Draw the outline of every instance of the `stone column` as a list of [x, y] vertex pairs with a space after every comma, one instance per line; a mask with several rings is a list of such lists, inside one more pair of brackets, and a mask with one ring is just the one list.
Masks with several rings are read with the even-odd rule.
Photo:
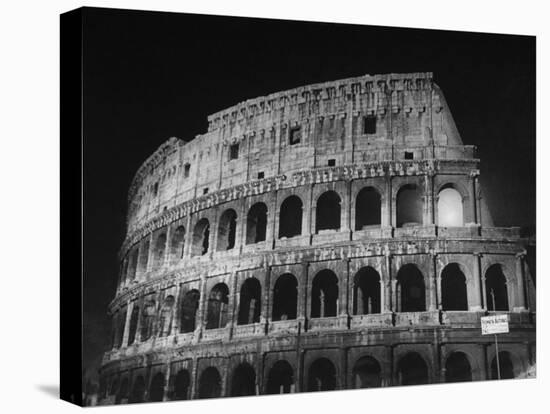
[[169, 335], [177, 335], [180, 331], [180, 323], [181, 317], [180, 313], [181, 305], [180, 300], [181, 302], [181, 284], [176, 285], [174, 308], [172, 311], [172, 319], [171, 330]]
[[469, 197], [470, 199], [469, 209], [470, 209], [469, 215], [470, 215], [472, 225], [473, 224], [477, 224], [478, 222], [477, 206], [476, 199], [476, 186], [477, 182], [478, 170], [470, 171], [471, 194]]
[[230, 340], [233, 335], [234, 328], [236, 324], [236, 320], [238, 312], [238, 294], [239, 296], [238, 287], [238, 281], [237, 272], [231, 272], [231, 280], [229, 300], [229, 308], [227, 313], [227, 317], [230, 318], [228, 322], [229, 331], [228, 334]]
[[193, 342], [195, 343], [199, 341], [202, 334], [204, 324], [204, 320], [206, 316], [206, 306], [208, 298], [208, 293], [206, 290], [207, 283], [206, 282], [206, 274], [201, 275], [200, 292], [200, 297], [199, 306], [197, 310], [196, 317], [196, 323]]
[[170, 382], [171, 366], [170, 362], [168, 362], [165, 374], [164, 388], [163, 393], [163, 401], [168, 401], [170, 400], [169, 396], [170, 386]]
[[[153, 236], [153, 232], [151, 232], [149, 236], [149, 240], [147, 256], [147, 262], [146, 264], [144, 273], [146, 273], [152, 270], [153, 255], [154, 249]], [[141, 252], [138, 253], [137, 267], [139, 268], [139, 264], [140, 260]], [[140, 277], [144, 275], [140, 274]], [[141, 245], [140, 248], [142, 247]]]
[[425, 191], [424, 195], [425, 209], [426, 214], [424, 220], [424, 225], [435, 225], [434, 216], [433, 191], [433, 171], [428, 171], [425, 176]]
[[188, 258], [190, 255], [193, 242], [193, 230], [191, 227], [191, 216], [190, 209], [189, 207], [187, 211], [186, 224], [186, 232], [184, 238], [184, 247], [183, 258]]
[[440, 297], [441, 299], [440, 282], [440, 278], [437, 272], [436, 263], [437, 257], [437, 253], [432, 250], [429, 254], [429, 258], [430, 262], [429, 265], [428, 286], [429, 300], [428, 311], [435, 311], [441, 308]]
[[391, 176], [387, 175], [385, 183], [385, 194], [383, 195], [384, 205], [383, 212], [382, 210], [381, 225], [383, 227], [393, 227], [392, 218], [392, 201], [393, 197], [392, 195]]
[[516, 294], [517, 300], [517, 307], [513, 310], [518, 311], [525, 311], [526, 309], [525, 291], [524, 274], [524, 268], [523, 263], [525, 252], [520, 253], [516, 254], [516, 264], [517, 296]]
[[[298, 321], [305, 321], [309, 314], [308, 307], [309, 305], [307, 300], [309, 296], [308, 275], [309, 262], [303, 262], [301, 266], [301, 272], [302, 274], [298, 276], [299, 283], [298, 290], [297, 317]], [[304, 328], [306, 326], [304, 323]]]
[[346, 258], [342, 260], [342, 266], [345, 270], [345, 274], [341, 279], [339, 283], [339, 295], [338, 302], [337, 315], [347, 318], [349, 314], [352, 314], [351, 310], [348, 310], [348, 291], [349, 287], [350, 259]]
[[385, 277], [382, 277], [383, 285], [384, 289], [383, 291], [383, 295], [381, 295], [381, 308], [383, 313], [388, 313], [392, 311], [392, 304], [391, 300], [392, 294], [392, 283], [393, 283], [391, 271], [391, 255], [389, 251], [384, 252], [384, 257], [385, 271], [382, 273], [385, 273]]
[[133, 301], [129, 301], [127, 302], [126, 311], [126, 318], [124, 326], [123, 336], [122, 337], [121, 347], [125, 347], [128, 346], [129, 332], [129, 327], [131, 319], [132, 312], [133, 312], [134, 303]]
[[471, 285], [474, 291], [474, 295], [470, 295], [473, 299], [473, 303], [469, 305], [469, 311], [479, 311], [483, 310], [483, 298], [481, 274], [479, 260], [479, 253], [473, 253], [473, 276]]
[[487, 295], [486, 289], [486, 285], [482, 271], [482, 267], [481, 262], [482, 254], [478, 252], [473, 253], [474, 257], [474, 274], [478, 273], [477, 274], [481, 288], [480, 295], [481, 295], [480, 299], [481, 309], [486, 311], [488, 308], [486, 301]]
[[263, 296], [261, 306], [260, 319], [260, 323], [265, 326], [265, 332], [268, 333], [268, 325], [271, 320], [270, 310], [271, 288], [271, 267], [265, 263], [264, 268], [264, 283], [262, 284], [263, 292], [262, 290]]
[[241, 253], [243, 248], [246, 244], [247, 226], [247, 206], [246, 199], [242, 199], [241, 204], [240, 219], [237, 221], [241, 224], [237, 225], [236, 234], [236, 239], [235, 248], [238, 248]]

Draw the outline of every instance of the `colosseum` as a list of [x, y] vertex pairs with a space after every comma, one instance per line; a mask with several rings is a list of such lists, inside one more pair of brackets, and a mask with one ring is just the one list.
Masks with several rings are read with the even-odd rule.
[[[493, 379], [497, 378], [497, 351], [501, 378], [519, 377], [535, 364], [535, 284], [526, 259], [526, 240], [517, 228], [494, 227], [479, 181], [479, 163], [474, 146], [464, 145], [444, 96], [430, 73], [370, 75], [305, 86], [248, 100], [209, 116], [207, 132], [188, 141], [170, 137], [140, 166], [129, 188], [126, 237], [119, 252], [120, 272], [116, 294], [108, 309], [112, 318], [112, 347], [104, 356], [100, 374], [100, 404], [110, 404], [315, 391]], [[480, 316], [506, 312], [511, 332], [499, 336], [498, 352], [493, 335], [481, 335]]]

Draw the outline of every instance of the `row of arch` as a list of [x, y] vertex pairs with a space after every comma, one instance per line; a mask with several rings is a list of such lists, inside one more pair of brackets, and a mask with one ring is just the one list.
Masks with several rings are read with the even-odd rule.
[[[152, 251], [148, 239], [132, 251], [123, 264], [122, 279], [132, 279], [139, 273], [147, 270], [150, 259], [152, 269], [160, 268], [167, 260], [174, 264], [185, 256], [186, 227], [180, 224], [174, 231], [168, 244], [166, 231], [155, 236]], [[423, 224], [423, 196], [417, 184], [404, 184], [397, 193], [396, 204], [396, 227], [406, 227]], [[382, 204], [380, 192], [374, 187], [365, 187], [358, 192], [355, 202], [355, 231], [381, 225]], [[463, 208], [463, 196], [451, 183], [442, 187], [438, 194], [438, 225], [446, 227], [460, 227], [464, 225]], [[336, 191], [330, 190], [321, 194], [316, 201], [315, 228], [316, 233], [326, 230], [339, 230], [341, 226], [341, 197]], [[298, 195], [290, 195], [280, 204], [278, 238], [288, 238], [301, 235], [303, 231], [302, 227], [303, 201]], [[250, 207], [246, 216], [245, 243], [250, 244], [266, 241], [268, 217], [268, 206], [262, 202], [257, 202]], [[233, 249], [236, 245], [238, 215], [234, 209], [230, 208], [221, 213], [217, 228], [216, 251], [225, 251]], [[191, 246], [189, 250], [191, 256], [202, 256], [211, 250], [211, 222], [203, 216], [194, 226], [190, 238]]]
[[[434, 381], [430, 374], [428, 364], [419, 353], [412, 351], [402, 356], [396, 363], [396, 377], [393, 381], [394, 385], [414, 385], [427, 384]], [[328, 357], [320, 357], [311, 363], [307, 371], [307, 380], [303, 390], [310, 392], [335, 390], [339, 388], [339, 383], [336, 365]], [[372, 356], [363, 356], [356, 361], [352, 369], [352, 383], [349, 388], [372, 388], [390, 385], [384, 380], [381, 365], [377, 359]], [[296, 378], [294, 369], [288, 361], [281, 359], [273, 364], [267, 374], [263, 394], [277, 394], [292, 393], [296, 391]], [[230, 376], [230, 386], [226, 393], [229, 396], [247, 396], [260, 394], [254, 366], [244, 361], [234, 369]], [[472, 365], [467, 354], [460, 351], [454, 351], [448, 355], [444, 363], [444, 382], [463, 382], [475, 380]], [[221, 398], [223, 389], [222, 376], [217, 366], [208, 366], [199, 375], [194, 398]], [[112, 382], [109, 393], [116, 396], [114, 402], [119, 403], [125, 398], [131, 403], [145, 401], [145, 380], [143, 376], [136, 376], [130, 389], [127, 377], [119, 385], [117, 380]], [[191, 398], [191, 375], [188, 369], [181, 369], [173, 376], [169, 394], [166, 399], [183, 400]], [[161, 401], [165, 399], [166, 382], [165, 373], [159, 372], [151, 378], [148, 393], [148, 401]], [[515, 378], [515, 369], [512, 355], [507, 351], [500, 351], [499, 356], [500, 379]], [[498, 379], [497, 358], [493, 357], [490, 367], [490, 379]]]
[[[196, 288], [185, 292], [179, 302], [179, 310], [176, 309], [176, 298], [172, 295], [166, 296], [158, 312], [155, 300], [148, 300], [142, 306], [142, 310], [136, 302], [133, 308], [129, 324], [128, 346], [136, 341], [139, 324], [140, 341], [145, 341], [155, 334], [160, 337], [172, 334], [176, 316], [179, 317], [179, 333], [193, 332], [197, 327], [197, 314], [200, 302], [200, 292]], [[426, 284], [424, 276], [415, 264], [406, 264], [398, 270], [394, 306], [394, 312], [419, 312], [426, 311]], [[382, 294], [380, 274], [372, 267], [367, 266], [360, 269], [353, 278], [351, 311], [353, 315], [378, 314], [382, 312]], [[324, 269], [315, 274], [312, 281], [309, 301], [311, 318], [335, 317], [339, 312], [339, 279], [332, 270]], [[298, 279], [292, 273], [284, 273], [276, 278], [272, 291], [271, 321], [276, 321], [297, 319], [298, 313]], [[450, 263], [443, 268], [441, 275], [441, 306], [443, 311], [468, 311], [467, 279], [458, 263]], [[236, 325], [259, 323], [262, 310], [262, 285], [256, 277], [249, 277], [240, 285]], [[205, 329], [225, 328], [230, 319], [228, 309], [230, 293], [228, 286], [224, 283], [218, 283], [210, 289], [205, 307]], [[485, 279], [487, 296], [486, 302], [490, 311], [509, 311], [507, 281], [500, 264], [494, 264], [487, 269]], [[124, 314], [115, 328], [113, 347], [120, 347], [126, 318]]]

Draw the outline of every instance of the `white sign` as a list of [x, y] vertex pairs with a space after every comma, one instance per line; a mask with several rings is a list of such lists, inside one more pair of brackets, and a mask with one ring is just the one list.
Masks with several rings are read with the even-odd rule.
[[493, 315], [489, 316], [481, 317], [481, 323], [482, 335], [494, 334], [505, 333], [509, 333], [508, 314], [500, 314], [498, 315]]

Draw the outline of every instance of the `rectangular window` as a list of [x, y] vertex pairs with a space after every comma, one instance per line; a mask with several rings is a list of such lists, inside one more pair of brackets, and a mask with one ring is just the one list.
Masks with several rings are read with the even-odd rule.
[[408, 160], [410, 160], [414, 159], [414, 153], [412, 152], [405, 151], [405, 155], [404, 158]]
[[374, 115], [371, 115], [364, 117], [364, 121], [363, 130], [364, 134], [374, 134], [376, 133], [376, 129], [377, 117]]
[[190, 169], [191, 165], [188, 163], [187, 162], [184, 166], [184, 177], [187, 178], [188, 178], [190, 173]]
[[294, 145], [300, 143], [301, 139], [301, 128], [299, 127], [295, 127], [290, 129], [289, 141], [290, 145]]
[[263, 179], [264, 177], [264, 172], [258, 172], [258, 179]]
[[335, 159], [329, 159], [328, 162], [328, 166], [335, 166], [336, 162], [335, 163]]
[[230, 154], [230, 160], [237, 159], [239, 155], [239, 144], [234, 144], [230, 146], [229, 156]]

